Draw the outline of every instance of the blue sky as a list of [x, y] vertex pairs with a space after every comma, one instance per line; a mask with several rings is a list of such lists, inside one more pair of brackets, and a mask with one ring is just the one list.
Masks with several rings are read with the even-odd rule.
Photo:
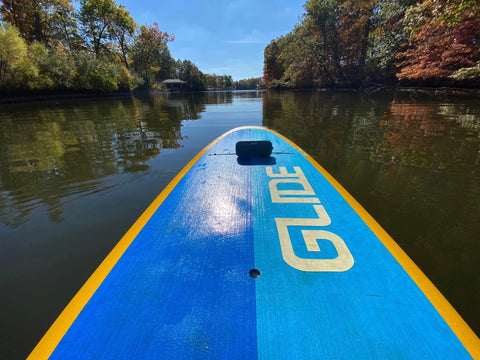
[[175, 41], [169, 44], [171, 54], [175, 59], [190, 60], [204, 73], [211, 73], [232, 75], [233, 79], [237, 80], [254, 77], [259, 77], [263, 75], [263, 51], [272, 39], [290, 32], [299, 21], [304, 11], [303, 5], [306, 0], [239, 0], [235, 1], [223, 0], [181, 0], [165, 1], [131, 0], [115, 0], [119, 4], [123, 4], [138, 24], [151, 24], [158, 22], [160, 30], [175, 34]]

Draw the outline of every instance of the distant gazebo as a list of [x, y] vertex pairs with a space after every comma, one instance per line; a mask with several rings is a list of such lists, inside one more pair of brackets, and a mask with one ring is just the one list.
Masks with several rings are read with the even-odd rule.
[[185, 89], [185, 86], [186, 82], [179, 79], [167, 79], [161, 82], [166, 85], [167, 90], [172, 91], [181, 91]]

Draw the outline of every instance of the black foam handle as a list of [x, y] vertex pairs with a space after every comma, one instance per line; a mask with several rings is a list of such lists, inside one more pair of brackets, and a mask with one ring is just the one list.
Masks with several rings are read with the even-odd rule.
[[239, 157], [267, 157], [272, 154], [273, 146], [270, 141], [240, 141], [236, 143], [236, 155]]

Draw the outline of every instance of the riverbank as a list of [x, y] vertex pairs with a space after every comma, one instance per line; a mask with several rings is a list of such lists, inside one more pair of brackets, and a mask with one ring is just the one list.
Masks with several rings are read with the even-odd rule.
[[[434, 97], [443, 96], [480, 97], [480, 88], [464, 88], [442, 87], [435, 88], [427, 87], [411, 87], [390, 85], [378, 84], [371, 84], [360, 88], [320, 88], [298, 89], [294, 88], [286, 89], [261, 89], [269, 91], [295, 91], [342, 92], [357, 92], [364, 93], [368, 95], [376, 95], [386, 91], [408, 96], [414, 98], [424, 96], [430, 96]], [[0, 93], [0, 105], [31, 102], [50, 101], [60, 101], [74, 99], [78, 99], [123, 97], [138, 94], [168, 94], [168, 90], [135, 90], [131, 91], [101, 92], [90, 91], [92, 92], [49, 92], [45, 93], [37, 92], [24, 93], [4, 94]], [[220, 91], [234, 91], [237, 89], [224, 89]]]
[[410, 96], [411, 98], [415, 98], [419, 96], [427, 96], [436, 97], [441, 96], [480, 97], [480, 88], [466, 88], [444, 87], [411, 87], [396, 85], [373, 84], [369, 84], [358, 88], [350, 87], [316, 88], [273, 88], [267, 89], [268, 91], [279, 92], [305, 92], [307, 91], [328, 93], [335, 92], [341, 93], [342, 92], [356, 92], [363, 93], [367, 95], [378, 95], [385, 92], [391, 94]]
[[136, 90], [132, 91], [101, 92], [91, 91], [93, 92], [50, 92], [44, 93], [38, 92], [6, 94], [0, 94], [0, 105], [7, 104], [12, 104], [28, 102], [53, 101], [58, 101], [74, 99], [102, 98], [121, 97], [137, 94], [153, 92], [154, 93], [168, 93], [165, 91], [157, 90], [153, 91], [145, 90]]
[[54, 92], [42, 93], [38, 92], [26, 93], [4, 94], [0, 93], [0, 105], [24, 103], [30, 102], [53, 101], [59, 101], [81, 99], [93, 99], [122, 97], [136, 95], [141, 95], [150, 94], [154, 95], [163, 94], [184, 94], [200, 92], [220, 92], [243, 91], [264, 91], [265, 89], [220, 89], [210, 89], [202, 91], [170, 91], [165, 89], [149, 90], [142, 89], [142, 90], [108, 92], [69, 92], [71, 93]]
[[424, 95], [431, 96], [469, 96], [480, 97], [480, 88], [465, 88], [443, 87], [411, 87], [395, 85], [374, 84], [367, 86], [360, 89], [370, 95], [379, 93], [386, 90], [391, 91], [395, 91], [399, 93], [403, 93], [412, 96], [412, 97]]

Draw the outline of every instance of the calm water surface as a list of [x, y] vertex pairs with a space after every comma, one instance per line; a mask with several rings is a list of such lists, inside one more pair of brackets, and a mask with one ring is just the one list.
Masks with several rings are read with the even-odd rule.
[[413, 97], [394, 94], [371, 95], [349, 92], [221, 92], [183, 95], [139, 95], [113, 98], [44, 102], [0, 106], [0, 348], [0, 357], [13, 359], [25, 357], [89, 276], [142, 212], [189, 160], [211, 141], [229, 129], [244, 125], [263, 125], [274, 129], [290, 138], [322, 164], [379, 222], [430, 278], [476, 332], [480, 334], [480, 316], [477, 310], [480, 303], [480, 124], [480, 103], [478, 99], [437, 97]]

